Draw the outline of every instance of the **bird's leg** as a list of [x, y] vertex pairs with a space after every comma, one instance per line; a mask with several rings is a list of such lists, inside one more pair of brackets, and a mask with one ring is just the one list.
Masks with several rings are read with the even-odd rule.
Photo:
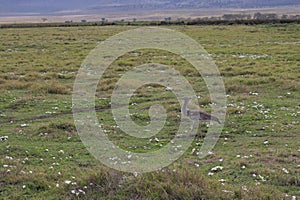
[[191, 131], [193, 131], [195, 127], [195, 121], [193, 119], [193, 124], [191, 126]]

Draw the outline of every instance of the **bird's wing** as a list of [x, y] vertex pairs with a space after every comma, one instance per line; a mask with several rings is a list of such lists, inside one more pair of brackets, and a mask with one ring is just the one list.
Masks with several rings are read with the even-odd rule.
[[200, 117], [199, 118], [198, 120], [201, 121], [207, 121], [212, 120], [217, 122], [220, 123], [219, 119], [218, 118], [211, 115], [203, 111], [199, 110], [189, 110], [188, 113], [189, 116], [193, 119]]

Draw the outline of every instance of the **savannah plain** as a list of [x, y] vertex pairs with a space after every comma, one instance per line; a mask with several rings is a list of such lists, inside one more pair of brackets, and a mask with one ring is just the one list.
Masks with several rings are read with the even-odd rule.
[[[143, 174], [134, 174], [124, 173], [107, 168], [90, 154], [82, 143], [76, 131], [72, 113], [72, 91], [77, 72], [84, 58], [102, 41], [118, 33], [138, 27], [126, 26], [102, 26], [46, 28], [24, 28], [0, 29], [0, 136], [4, 138], [0, 143], [0, 199], [296, 199], [300, 198], [300, 119], [300, 25], [292, 24], [269, 24], [250, 26], [243, 25], [221, 26], [170, 26], [166, 27], [186, 34], [202, 45], [214, 60], [223, 78], [227, 95], [227, 115], [224, 129], [217, 144], [211, 153], [203, 159], [199, 159], [197, 155], [208, 127], [206, 123], [201, 123], [196, 137], [190, 149], [178, 160], [170, 166], [155, 172]], [[190, 106], [200, 105], [202, 110], [209, 112], [212, 104], [205, 83], [197, 71], [183, 59], [168, 52], [151, 49], [145, 49], [126, 54], [119, 58], [108, 68], [98, 86], [95, 103], [99, 122], [105, 130], [110, 140], [124, 149], [136, 152], [143, 152], [156, 150], [167, 144], [177, 131], [181, 113], [180, 105], [173, 93], [160, 85], [152, 85], [139, 88], [131, 99], [130, 110], [133, 119], [137, 124], [145, 125], [149, 122], [148, 109], [152, 104], [161, 104], [167, 109], [168, 117], [166, 127], [155, 137], [137, 140], [120, 131], [114, 122], [110, 107], [110, 96], [118, 79], [128, 70], [145, 63], [160, 63], [174, 68], [187, 78], [199, 97], [198, 102], [192, 102]]]

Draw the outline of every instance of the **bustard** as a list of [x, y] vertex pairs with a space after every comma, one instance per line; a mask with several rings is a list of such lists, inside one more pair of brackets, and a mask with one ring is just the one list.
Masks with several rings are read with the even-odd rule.
[[218, 118], [200, 110], [189, 110], [187, 107], [188, 104], [191, 100], [191, 98], [184, 98], [184, 103], [182, 107], [182, 111], [184, 115], [190, 118], [193, 122], [193, 126], [196, 121], [202, 122], [203, 121], [215, 121], [219, 123], [220, 125], [220, 122]]

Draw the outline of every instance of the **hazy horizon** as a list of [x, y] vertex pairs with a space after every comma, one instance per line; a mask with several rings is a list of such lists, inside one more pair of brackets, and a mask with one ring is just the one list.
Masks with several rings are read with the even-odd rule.
[[284, 1], [278, 0], [266, 0], [262, 2], [258, 0], [188, 0], [190, 1], [176, 0], [171, 1], [165, 0], [114, 0], [110, 1], [106, 0], [88, 0], [84, 1], [80, 0], [64, 0], [60, 1], [54, 0], [14, 0], [8, 1], [0, 0], [0, 16], [18, 16], [22, 15], [26, 16], [43, 15], [57, 15], [80, 14], [87, 14], [103, 12], [116, 12], [114, 13], [123, 12], [144, 11], [173, 10], [196, 9], [207, 9], [211, 8], [216, 9], [226, 9], [230, 8], [237, 9], [253, 9], [258, 8], [292, 6], [300, 5], [300, 0], [288, 0]]

